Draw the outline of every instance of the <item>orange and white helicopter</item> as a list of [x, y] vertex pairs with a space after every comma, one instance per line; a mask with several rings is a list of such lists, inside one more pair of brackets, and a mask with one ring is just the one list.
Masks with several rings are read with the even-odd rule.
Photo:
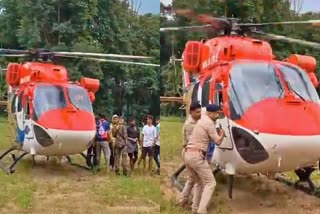
[[[316, 189], [310, 179], [310, 175], [314, 169], [306, 170], [308, 166], [312, 165], [320, 159], [320, 99], [314, 87], [318, 87], [318, 81], [315, 74], [316, 62], [315, 57], [294, 54], [282, 61], [276, 59], [268, 42], [248, 37], [244, 34], [262, 35], [269, 39], [280, 40], [312, 46], [314, 48], [320, 48], [320, 44], [261, 32], [257, 27], [291, 24], [319, 24], [320, 20], [313, 20], [294, 22], [258, 23], [239, 23], [239, 20], [227, 18], [215, 18], [204, 14], [198, 15], [190, 10], [175, 10], [176, 14], [195, 19], [207, 25], [161, 28], [160, 32], [182, 30], [213, 30], [219, 32], [221, 36], [201, 41], [187, 41], [182, 56], [182, 73], [183, 85], [187, 92], [184, 96], [184, 101], [187, 105], [186, 111], [191, 102], [198, 102], [204, 107], [210, 103], [215, 103], [222, 107], [225, 117], [220, 118], [217, 125], [225, 130], [226, 135], [221, 145], [216, 146], [210, 163], [230, 175], [229, 192], [229, 197], [232, 197], [232, 186], [233, 176], [237, 173], [243, 174], [262, 173], [277, 173], [295, 170], [301, 181], [307, 181], [311, 188]], [[173, 174], [173, 181], [180, 187], [177, 178], [184, 168], [183, 166]], [[163, 97], [162, 101], [180, 101]]]
[[6, 81], [9, 86], [8, 95], [8, 112], [9, 122], [13, 123], [12, 130], [17, 135], [12, 147], [0, 155], [0, 160], [12, 152], [17, 151], [23, 151], [23, 153], [16, 158], [12, 153], [13, 162], [7, 169], [2, 162], [0, 166], [9, 173], [13, 173], [15, 165], [27, 154], [31, 154], [33, 158], [33, 164], [35, 155], [55, 156], [61, 157], [66, 156], [71, 164], [70, 155], [80, 154], [86, 159], [86, 155], [82, 152], [89, 147], [96, 133], [96, 125], [92, 105], [95, 100], [95, 94], [98, 90], [100, 85], [99, 80], [90, 78], [82, 77], [80, 82], [71, 82], [68, 76], [68, 72], [64, 66], [52, 63], [56, 57], [85, 57], [86, 60], [91, 60], [148, 66], [160, 66], [155, 64], [131, 61], [123, 61], [89, 57], [110, 57], [136, 59], [147, 59], [151, 57], [137, 56], [94, 53], [64, 52], [54, 52], [43, 50], [31, 51], [4, 49], [0, 49], [0, 56], [13, 57], [29, 57], [30, 61], [19, 63], [9, 63], [6, 72]]

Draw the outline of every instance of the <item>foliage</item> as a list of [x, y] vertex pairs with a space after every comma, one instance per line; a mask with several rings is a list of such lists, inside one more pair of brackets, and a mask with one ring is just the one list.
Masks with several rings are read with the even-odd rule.
[[[252, 21], [257, 22], [287, 21], [302, 20], [309, 20], [320, 19], [320, 12], [316, 13], [299, 13], [299, 6], [295, 7], [296, 11], [290, 8], [290, 3], [294, 2], [296, 6], [302, 2], [298, 0], [286, 0], [282, 1], [274, 0], [248, 0], [244, 1], [232, 0], [191, 0], [180, 0], [173, 2], [172, 8], [187, 9], [191, 9], [198, 13], [203, 13], [210, 14], [216, 17], [225, 16], [239, 18], [244, 22], [248, 22]], [[162, 33], [160, 38], [161, 46], [161, 52], [160, 63], [167, 69], [161, 69], [163, 79], [161, 80], [167, 84], [161, 91], [161, 95], [172, 96], [176, 96], [182, 94], [182, 89], [177, 87], [179, 77], [180, 68], [177, 73], [169, 63], [170, 57], [174, 54], [176, 58], [180, 58], [184, 48], [185, 44], [188, 40], [199, 40], [203, 38], [211, 38], [215, 36], [215, 33], [203, 32], [171, 32], [169, 33]], [[315, 26], [307, 25], [299, 25], [295, 26], [282, 26], [270, 28], [265, 28], [265, 32], [277, 34], [304, 40], [316, 42], [320, 42], [320, 28]], [[320, 50], [315, 48], [292, 44], [279, 41], [270, 41], [273, 48], [274, 55], [281, 60], [293, 53], [310, 55], [316, 58], [318, 65], [320, 64]], [[194, 24], [200, 24], [193, 21], [182, 17], [169, 14], [164, 9], [164, 5], [161, 5], [161, 20], [160, 27], [177, 26], [186, 26]], [[320, 77], [320, 69], [317, 67], [317, 76]]]
[[[145, 55], [153, 57], [152, 63], [159, 64], [160, 54], [159, 47], [159, 15], [150, 14], [140, 15], [130, 5], [128, 0], [28, 0], [24, 1], [12, 0], [0, 0], [0, 47], [5, 48], [21, 49], [42, 48], [47, 48], [52, 50], [92, 52], [122, 54]], [[139, 113], [150, 113], [154, 115], [159, 115], [160, 111], [158, 103], [159, 91], [159, 68], [127, 65], [112, 63], [102, 63], [70, 58], [66, 59], [59, 59], [57, 63], [65, 65], [69, 72], [71, 80], [79, 80], [80, 76], [85, 76], [100, 79], [101, 86], [99, 91], [96, 95], [95, 110], [100, 113], [105, 113], [109, 115], [116, 113], [126, 115], [130, 114], [135, 116]], [[3, 69], [9, 61], [7, 57], [5, 60], [0, 59], [0, 65]], [[2, 92], [3, 81], [1, 80], [1, 91]]]

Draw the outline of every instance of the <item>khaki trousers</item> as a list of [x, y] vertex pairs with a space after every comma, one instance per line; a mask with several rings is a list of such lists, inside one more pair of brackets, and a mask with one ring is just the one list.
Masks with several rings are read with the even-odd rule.
[[115, 163], [115, 171], [118, 172], [120, 168], [120, 162], [122, 163], [123, 171], [124, 173], [128, 172], [129, 168], [128, 155], [127, 151], [127, 147], [125, 146], [121, 148], [116, 147], [114, 148], [115, 158], [114, 165]]
[[[182, 192], [178, 200], [181, 205], [188, 202], [188, 200], [194, 186], [195, 182], [191, 180], [189, 174], [187, 175], [187, 179]], [[184, 162], [184, 159], [185, 149], [182, 149], [182, 156]]]
[[208, 204], [211, 198], [216, 185], [216, 182], [208, 162], [204, 156], [200, 152], [194, 151], [187, 151], [184, 155], [186, 167], [188, 174], [188, 180], [195, 183], [194, 190], [192, 209], [197, 212], [203, 214], [207, 214], [207, 210]]

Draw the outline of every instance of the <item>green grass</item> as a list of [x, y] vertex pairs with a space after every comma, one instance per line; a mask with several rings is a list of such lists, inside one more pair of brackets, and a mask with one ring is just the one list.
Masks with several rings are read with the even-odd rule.
[[181, 155], [183, 141], [182, 143], [182, 132], [183, 122], [181, 118], [175, 117], [161, 117], [161, 124], [162, 122], [161, 129], [161, 158], [164, 162], [168, 161], [172, 161], [182, 156]]
[[[127, 178], [116, 176], [113, 171], [108, 174], [102, 169], [98, 174], [93, 174], [82, 169], [70, 166], [67, 164], [61, 165], [52, 161], [48, 163], [44, 161], [34, 168], [32, 166], [31, 157], [27, 157], [18, 163], [15, 174], [7, 175], [0, 169], [0, 213], [48, 213], [85, 213], [99, 213], [108, 206], [116, 208], [121, 207], [130, 206], [137, 209], [137, 213], [146, 213], [145, 211], [141, 211], [140, 208], [153, 210], [146, 212], [159, 213], [160, 206], [159, 202], [160, 194], [160, 180], [159, 176], [145, 175], [140, 170], [136, 170], [132, 176]], [[0, 152], [10, 147], [10, 143], [8, 137], [8, 130], [6, 118], [0, 118]], [[9, 155], [5, 161], [7, 166], [12, 161]], [[83, 163], [81, 159], [75, 158], [76, 162]], [[113, 213], [124, 212], [115, 210]]]
[[105, 203], [111, 206], [117, 205], [121, 201], [127, 204], [137, 203], [144, 205], [151, 205], [158, 201], [160, 197], [160, 193], [159, 189], [160, 183], [160, 179], [155, 179], [155, 177], [145, 176], [142, 174], [134, 174], [134, 182], [131, 177], [119, 177], [113, 174], [107, 178], [109, 180], [105, 180], [102, 184], [98, 183], [92, 184], [90, 188], [92, 192], [99, 196]]

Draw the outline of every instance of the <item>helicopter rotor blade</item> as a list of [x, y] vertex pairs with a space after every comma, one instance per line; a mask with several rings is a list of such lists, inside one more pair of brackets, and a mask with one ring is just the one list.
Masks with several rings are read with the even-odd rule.
[[76, 58], [80, 59], [89, 60], [103, 62], [109, 62], [114, 63], [125, 64], [140, 65], [145, 66], [160, 67], [160, 65], [159, 64], [145, 63], [129, 61], [113, 60], [108, 59], [92, 58], [85, 57], [73, 56], [63, 56], [61, 57]]
[[0, 54], [0, 57], [25, 57], [29, 55], [26, 54]]
[[261, 23], [241, 23], [237, 24], [238, 26], [243, 27], [259, 27], [277, 25], [284, 25], [301, 24], [310, 24], [314, 26], [320, 26], [320, 20], [308, 20], [304, 21], [289, 21], [279, 22]]
[[280, 35], [273, 34], [260, 32], [258, 31], [252, 31], [252, 33], [257, 34], [261, 36], [264, 36], [269, 39], [276, 40], [285, 41], [291, 43], [295, 43], [303, 45], [310, 46], [315, 48], [319, 48], [320, 50], [320, 43], [312, 42], [307, 41], [293, 38], [288, 37]]
[[151, 57], [142, 56], [126, 55], [111, 54], [93, 53], [75, 52], [53, 52], [55, 56], [79, 56], [96, 57], [109, 57], [120, 58], [137, 59], [150, 59]]
[[196, 30], [194, 31], [198, 30], [202, 31], [204, 29], [208, 29], [213, 27], [210, 25], [200, 25], [198, 26], [190, 26], [174, 27], [168, 27], [160, 28], [160, 32], [171, 31], [187, 30]]
[[30, 54], [30, 51], [22, 50], [10, 49], [6, 49], [0, 48], [0, 55], [26, 55]]
[[174, 12], [178, 15], [183, 16], [187, 18], [191, 18], [197, 20], [197, 21], [202, 23], [211, 25], [213, 27], [217, 30], [221, 30], [227, 27], [231, 27], [231, 25], [229, 21], [225, 19], [221, 18], [216, 18], [209, 15], [203, 14], [197, 14], [193, 11], [189, 9], [178, 9]]

